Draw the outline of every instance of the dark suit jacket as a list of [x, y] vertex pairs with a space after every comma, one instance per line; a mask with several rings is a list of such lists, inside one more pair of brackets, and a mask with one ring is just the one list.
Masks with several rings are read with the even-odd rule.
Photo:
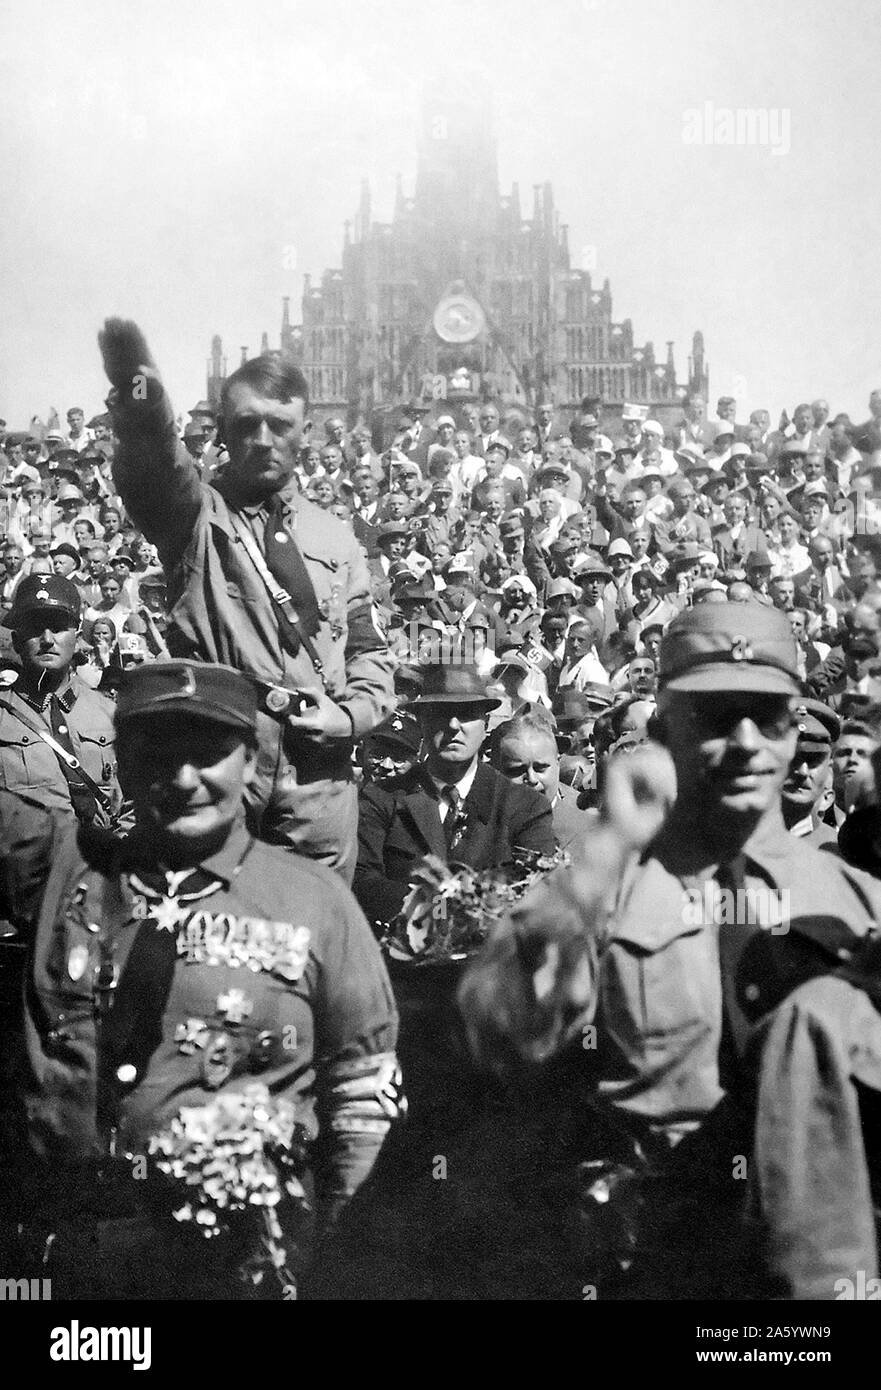
[[[370, 923], [390, 921], [403, 905], [413, 871], [428, 853], [447, 861], [448, 856], [438, 803], [425, 788], [422, 770], [417, 767], [400, 788], [390, 791], [371, 783], [362, 789], [359, 801], [359, 855], [352, 888]], [[513, 783], [487, 764], [481, 762], [463, 808], [467, 813], [467, 828], [453, 852], [453, 860], [479, 868], [492, 869], [510, 863], [515, 845], [552, 855], [555, 845], [551, 807], [546, 797], [532, 789]]]

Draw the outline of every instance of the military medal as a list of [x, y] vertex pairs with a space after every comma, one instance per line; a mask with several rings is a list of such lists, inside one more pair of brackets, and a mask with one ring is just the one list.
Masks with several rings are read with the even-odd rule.
[[89, 951], [87, 945], [79, 944], [72, 947], [68, 957], [67, 972], [71, 981], [76, 982], [80, 980], [85, 972], [89, 959]]
[[235, 1058], [233, 1043], [229, 1035], [223, 1031], [210, 1034], [201, 1062], [200, 1070], [203, 1081], [208, 1089], [216, 1090], [222, 1087], [232, 1074]]
[[227, 1024], [235, 1026], [244, 1022], [253, 1011], [254, 1005], [241, 989], [231, 988], [225, 993], [217, 997], [217, 1011], [224, 1019]]

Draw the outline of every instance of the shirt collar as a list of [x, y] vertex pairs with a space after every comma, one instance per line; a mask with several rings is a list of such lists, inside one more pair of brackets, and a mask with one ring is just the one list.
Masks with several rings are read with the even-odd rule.
[[445, 786], [455, 786], [459, 794], [460, 801], [464, 801], [471, 791], [479, 764], [479, 757], [476, 755], [469, 768], [464, 775], [454, 782], [447, 779], [437, 779], [433, 774], [429, 774], [430, 779], [439, 793]]

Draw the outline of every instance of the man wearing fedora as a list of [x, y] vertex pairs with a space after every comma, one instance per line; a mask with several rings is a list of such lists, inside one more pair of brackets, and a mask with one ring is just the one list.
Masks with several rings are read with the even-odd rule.
[[479, 758], [490, 713], [501, 701], [490, 694], [474, 665], [450, 660], [425, 666], [422, 691], [412, 703], [424, 738], [422, 759], [398, 790], [390, 791], [376, 785], [365, 787], [360, 798], [359, 853], [353, 889], [370, 923], [388, 923], [402, 907], [413, 872], [427, 855], [484, 869], [500, 868], [511, 862], [516, 848], [552, 854], [555, 842], [549, 801], [529, 787], [515, 785]]

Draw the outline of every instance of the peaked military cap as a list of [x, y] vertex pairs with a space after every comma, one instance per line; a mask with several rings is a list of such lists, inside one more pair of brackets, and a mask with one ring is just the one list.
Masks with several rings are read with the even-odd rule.
[[77, 626], [81, 613], [81, 598], [78, 590], [68, 579], [54, 575], [32, 574], [21, 580], [15, 592], [12, 606], [2, 624], [14, 630], [19, 627], [26, 618], [40, 612], [63, 614], [69, 618], [72, 626]]

